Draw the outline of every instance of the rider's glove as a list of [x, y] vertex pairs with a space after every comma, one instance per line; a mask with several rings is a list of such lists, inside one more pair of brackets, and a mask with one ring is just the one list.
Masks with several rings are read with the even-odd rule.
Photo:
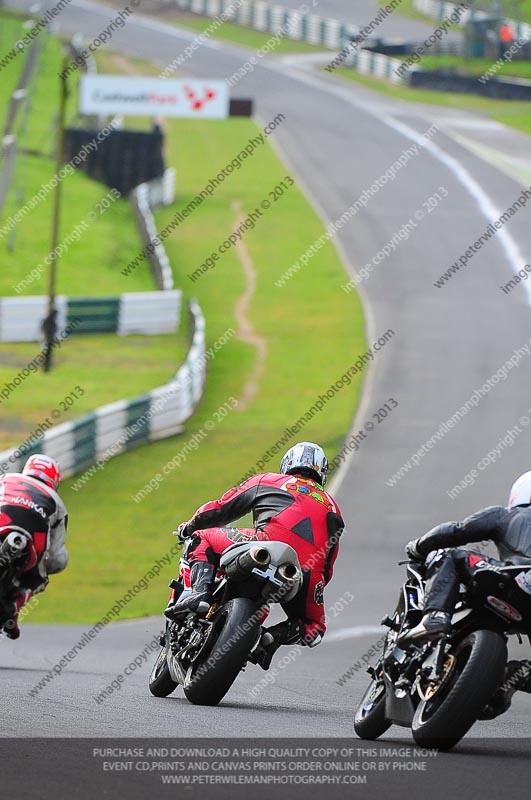
[[178, 538], [182, 544], [191, 534], [187, 533], [186, 529], [187, 529], [188, 522], [181, 522], [176, 530], [171, 533]]
[[324, 636], [324, 632], [318, 623], [313, 623], [309, 624], [303, 624], [304, 631], [300, 641], [302, 645], [312, 648], [320, 644]]
[[419, 539], [417, 539], [409, 542], [405, 547], [405, 551], [408, 558], [414, 561], [424, 562], [425, 556], [419, 551], [418, 546]]

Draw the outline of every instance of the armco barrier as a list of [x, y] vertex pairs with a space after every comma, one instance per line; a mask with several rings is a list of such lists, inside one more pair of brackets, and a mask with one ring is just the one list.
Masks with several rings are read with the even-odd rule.
[[[304, 41], [311, 44], [333, 50], [340, 50], [351, 35], [358, 33], [358, 26], [314, 14], [304, 13], [278, 5], [272, 5], [262, 0], [248, 0], [239, 5], [226, 21], [252, 28], [259, 31], [275, 34], [283, 32], [286, 38]], [[175, 5], [184, 10], [210, 17], [217, 17], [222, 14], [229, 14], [234, 5], [234, 0], [175, 0]]]
[[175, 170], [169, 167], [161, 176], [141, 185], [146, 193], [146, 198], [152, 211], [172, 204], [175, 199]]
[[189, 306], [192, 325], [190, 348], [185, 361], [171, 381], [146, 394], [128, 401], [123, 400], [109, 404], [71, 422], [63, 423], [29, 439], [18, 447], [0, 453], [0, 476], [6, 473], [20, 470], [28, 456], [37, 452], [42, 452], [58, 460], [64, 477], [69, 477], [95, 464], [103, 464], [112, 457], [142, 444], [169, 437], [181, 432], [183, 423], [192, 415], [202, 396], [206, 371], [205, 344], [205, 321], [197, 301], [191, 300]]
[[[57, 296], [55, 306], [57, 311], [56, 326], [57, 331], [62, 331], [75, 317], [78, 321], [74, 334], [88, 334], [109, 332], [124, 335], [138, 334], [151, 335], [174, 333], [179, 327], [182, 294], [180, 290], [138, 293], [128, 293], [113, 297], [70, 298], [64, 296]], [[44, 296], [34, 297], [0, 297], [0, 342], [20, 342], [43, 341], [42, 322], [47, 314], [48, 299]]]
[[[230, 15], [230, 10], [234, 5], [234, 0], [174, 0], [174, 4], [179, 8], [209, 17], [218, 17], [228, 13], [227, 21], [249, 27], [259, 31], [275, 34], [282, 32], [286, 38], [300, 40], [334, 50], [341, 51], [359, 30], [357, 25], [343, 23], [339, 20], [301, 12], [278, 5], [272, 5], [262, 0], [246, 0]], [[380, 53], [360, 47], [345, 56], [342, 65], [351, 67], [360, 73], [386, 79], [394, 83], [410, 83], [410, 74], [397, 75], [395, 71], [400, 67], [401, 61]], [[432, 17], [436, 20], [448, 18], [457, 8], [455, 4], [438, 0], [414, 0], [414, 7], [418, 12]], [[531, 40], [531, 25], [511, 20], [507, 20], [517, 35]], [[445, 41], [436, 48], [440, 54], [456, 54], [456, 43]], [[508, 86], [501, 86], [499, 96], [513, 97]], [[467, 10], [460, 18], [459, 24], [464, 25], [471, 15]], [[476, 17], [484, 16], [483, 12], [474, 11]], [[518, 92], [522, 93], [526, 90], [516, 88], [514, 98]]]
[[398, 59], [366, 49], [356, 49], [347, 55], [344, 61], [344, 66], [351, 66], [361, 74], [371, 75], [378, 78], [383, 78], [394, 83], [400, 83], [407, 82], [407, 77], [395, 73], [403, 62]]
[[156, 245], [152, 245], [152, 241], [159, 236], [151, 209], [172, 204], [174, 197], [175, 170], [168, 168], [161, 177], [139, 185], [132, 190], [129, 196], [141, 238], [143, 249], [147, 251], [147, 256], [157, 287], [165, 291], [173, 289], [174, 284], [171, 266], [164, 247], [160, 241]]
[[[247, 0], [230, 17], [230, 22], [273, 34], [283, 32], [286, 38], [298, 40], [340, 52], [359, 31], [358, 26], [342, 22], [336, 19], [304, 13], [278, 5], [271, 5], [261, 0]], [[401, 62], [387, 56], [367, 50], [355, 48], [343, 61], [343, 66], [351, 66], [360, 73], [388, 79], [396, 83], [402, 83], [402, 78], [394, 73]], [[211, 17], [216, 17], [227, 12], [234, 4], [234, 0], [175, 0], [175, 4], [180, 8]]]

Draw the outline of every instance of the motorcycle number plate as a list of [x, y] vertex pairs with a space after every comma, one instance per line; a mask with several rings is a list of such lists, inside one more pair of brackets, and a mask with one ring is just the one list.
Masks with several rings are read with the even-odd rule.
[[520, 622], [523, 618], [518, 610], [505, 601], [495, 596], [489, 595], [486, 600], [492, 608], [503, 617], [514, 622]]
[[255, 574], [265, 579], [269, 579], [273, 583], [279, 586], [283, 586], [283, 582], [275, 577], [276, 568], [270, 564], [266, 570], [261, 569], [256, 567], [252, 569], [252, 574]]

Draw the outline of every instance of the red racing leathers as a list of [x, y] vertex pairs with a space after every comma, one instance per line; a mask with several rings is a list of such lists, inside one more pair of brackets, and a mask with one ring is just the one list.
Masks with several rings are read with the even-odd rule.
[[326, 627], [323, 597], [324, 586], [331, 580], [340, 538], [344, 525], [340, 510], [331, 496], [314, 480], [284, 474], [268, 473], [252, 477], [240, 485], [227, 491], [220, 499], [204, 504], [182, 528], [182, 534], [187, 536], [197, 532], [198, 544], [189, 551], [190, 559], [218, 564], [220, 554], [233, 543], [253, 533], [224, 527], [252, 511], [256, 538], [281, 541], [293, 547], [299, 558], [304, 577], [303, 585], [296, 598], [283, 606], [289, 618], [304, 621], [307, 636], [311, 637], [319, 632], [324, 634]]
[[29, 600], [32, 595], [44, 589], [48, 581], [48, 575], [62, 571], [68, 563], [68, 554], [65, 544], [68, 515], [63, 502], [57, 493], [43, 482], [30, 476], [17, 473], [7, 473], [0, 481], [0, 541], [7, 535], [12, 527], [19, 527], [31, 534], [33, 545], [29, 559], [9, 600], [13, 605], [13, 616], [15, 620], [21, 607]]

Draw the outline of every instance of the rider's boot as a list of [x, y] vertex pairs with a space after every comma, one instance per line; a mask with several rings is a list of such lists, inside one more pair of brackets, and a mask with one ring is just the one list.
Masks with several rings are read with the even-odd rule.
[[32, 597], [32, 593], [30, 589], [15, 588], [11, 594], [3, 609], [3, 618], [0, 626], [8, 638], [15, 640], [19, 638], [20, 634], [20, 629], [18, 623], [18, 616], [20, 611]]
[[303, 627], [299, 621], [295, 620], [286, 620], [278, 624], [269, 628], [262, 628], [262, 633], [261, 638], [257, 646], [252, 653], [249, 659], [252, 663], [258, 664], [263, 670], [268, 670], [276, 652], [281, 645], [299, 641], [303, 632]]
[[195, 611], [201, 602], [209, 602], [211, 597], [214, 579], [217, 569], [214, 565], [204, 561], [197, 561], [191, 566], [190, 575], [192, 593], [184, 592], [175, 603], [168, 606], [164, 613], [166, 617], [172, 621], [183, 618], [191, 611]]
[[451, 618], [448, 612], [440, 610], [432, 610], [426, 612], [422, 618], [421, 622], [415, 627], [406, 631], [398, 637], [397, 642], [398, 645], [420, 642], [438, 638], [451, 632]]

